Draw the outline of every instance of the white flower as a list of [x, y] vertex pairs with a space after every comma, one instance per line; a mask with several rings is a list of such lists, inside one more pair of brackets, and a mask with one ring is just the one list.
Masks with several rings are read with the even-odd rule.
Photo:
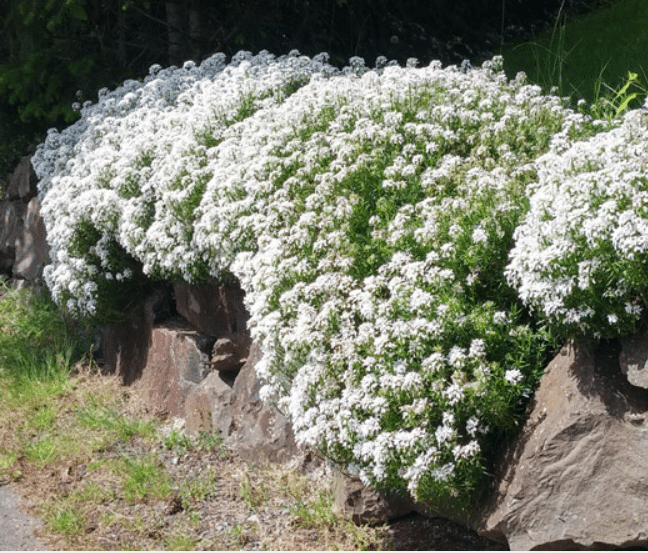
[[515, 385], [522, 381], [524, 377], [521, 371], [517, 369], [511, 369], [506, 371], [504, 377], [507, 382], [512, 385]]
[[473, 232], [472, 235], [472, 239], [474, 243], [486, 243], [488, 240], [488, 236], [485, 230], [481, 227], [476, 227]]
[[468, 356], [474, 358], [480, 358], [484, 357], [486, 352], [485, 345], [485, 341], [481, 338], [476, 338], [471, 341]]
[[464, 392], [461, 386], [455, 383], [453, 383], [445, 390], [443, 394], [448, 400], [448, 404], [452, 406], [456, 405], [460, 401], [464, 398]]
[[[477, 463], [478, 439], [488, 430], [478, 423], [488, 418], [486, 396], [502, 388], [492, 382], [503, 359], [486, 358], [486, 341], [505, 324], [517, 325], [517, 307], [494, 286], [492, 299], [473, 289], [476, 281], [498, 284], [489, 268], [505, 261], [513, 227], [526, 208], [525, 189], [549, 188], [531, 203], [542, 224], [542, 211], [556, 211], [577, 229], [583, 213], [551, 202], [564, 174], [555, 179], [549, 156], [539, 169], [533, 160], [549, 147], [548, 130], [558, 129], [552, 152], [566, 146], [585, 126], [558, 98], [542, 96], [539, 89], [498, 74], [498, 59], [479, 68], [403, 67], [384, 65], [371, 71], [357, 58], [342, 72], [327, 64], [325, 55], [311, 59], [294, 52], [279, 58], [266, 54], [239, 53], [227, 64], [222, 54], [178, 68], [153, 67], [144, 82], [130, 81], [113, 91], [102, 90], [96, 104], [82, 106], [79, 121], [62, 132], [52, 130], [33, 158], [52, 254], [44, 275], [55, 299], [80, 315], [96, 313], [118, 286], [128, 292], [136, 275], [155, 280], [198, 282], [235, 276], [244, 290], [250, 330], [263, 355], [256, 367], [263, 399], [277, 403], [290, 417], [298, 444], [328, 448], [355, 465], [366, 483], [405, 478], [409, 491], [419, 495], [421, 478], [447, 482], [455, 469], [447, 458]], [[555, 234], [546, 226], [542, 236], [555, 247], [534, 258], [525, 230], [517, 242], [525, 256], [510, 259], [509, 276], [525, 302], [543, 299], [545, 309], [565, 317], [588, 317], [584, 306], [565, 314], [565, 299], [581, 285], [598, 281], [594, 264], [555, 283], [526, 276], [559, 261], [574, 249], [575, 239]], [[583, 226], [584, 240], [594, 242], [612, 232], [613, 246], [640, 258], [644, 231], [640, 221], [611, 203], [596, 220]], [[632, 187], [618, 195], [644, 202]], [[635, 317], [634, 309], [610, 309], [621, 317]], [[515, 384], [522, 375], [507, 370], [507, 380]], [[629, 291], [620, 301], [635, 305]], [[491, 312], [494, 324], [483, 324]]]

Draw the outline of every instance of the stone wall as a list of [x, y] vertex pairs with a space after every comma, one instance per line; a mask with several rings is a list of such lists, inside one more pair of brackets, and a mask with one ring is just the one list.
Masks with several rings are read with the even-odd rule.
[[[264, 405], [259, 396], [260, 386], [253, 368], [262, 355], [257, 345], [253, 344], [246, 328], [247, 314], [243, 302], [244, 292], [236, 285], [215, 284], [210, 286], [177, 285], [167, 289], [162, 288], [144, 301], [141, 313], [125, 323], [108, 327], [103, 332], [102, 356], [106, 371], [120, 375], [123, 383], [134, 389], [151, 412], [185, 419], [186, 431], [192, 433], [218, 430], [228, 446], [235, 447], [243, 458], [257, 459], [262, 456], [275, 461], [286, 461], [299, 454], [288, 419], [271, 406]], [[167, 293], [172, 306], [166, 317], [160, 317], [154, 306], [167, 304], [159, 298]]]

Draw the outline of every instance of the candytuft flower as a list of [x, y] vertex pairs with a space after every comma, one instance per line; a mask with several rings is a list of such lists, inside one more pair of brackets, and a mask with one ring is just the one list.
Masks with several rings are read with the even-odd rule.
[[[178, 68], [153, 67], [144, 82], [128, 81], [114, 91], [102, 90], [96, 103], [82, 107], [79, 121], [62, 132], [52, 131], [33, 157], [52, 255], [44, 276], [55, 300], [77, 315], [94, 315], [120, 310], [114, 298], [136, 294], [143, 279], [198, 282], [237, 277], [246, 294], [250, 331], [264, 354], [255, 371], [263, 381], [262, 398], [276, 403], [290, 417], [298, 444], [318, 448], [336, 462], [357, 471], [365, 482], [406, 489], [422, 502], [439, 492], [468, 493], [483, 476], [482, 442], [508, 405], [513, 418], [541, 371], [537, 364], [550, 337], [539, 334], [502, 276], [515, 228], [527, 212], [526, 183], [545, 179], [549, 188], [532, 202], [530, 223], [561, 207], [550, 202], [560, 179], [552, 176], [551, 164], [536, 166], [538, 156], [567, 147], [574, 136], [587, 134], [591, 123], [566, 107], [564, 101], [502, 74], [500, 58], [480, 67], [418, 67], [415, 60], [402, 68], [381, 59], [373, 70], [356, 57], [340, 72], [328, 64], [326, 55], [309, 58], [295, 51], [284, 57], [240, 52], [227, 64], [223, 54]], [[570, 292], [600, 281], [596, 264], [582, 266], [578, 276], [566, 274], [548, 287], [526, 275], [541, 263], [513, 256], [507, 274], [525, 302], [541, 297], [549, 312], [562, 314]], [[640, 258], [643, 232], [636, 217], [627, 217], [611, 240]], [[604, 216], [585, 227], [594, 243], [609, 230]], [[638, 311], [630, 288], [618, 317], [633, 316]], [[572, 240], [556, 235], [553, 260], [572, 248]], [[517, 231], [520, 252], [531, 230]], [[579, 220], [579, 210], [559, 214]], [[525, 386], [501, 386], [504, 365], [506, 382]]]

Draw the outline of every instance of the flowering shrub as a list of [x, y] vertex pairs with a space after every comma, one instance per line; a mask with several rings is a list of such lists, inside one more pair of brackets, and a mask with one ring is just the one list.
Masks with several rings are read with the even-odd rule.
[[228, 66], [217, 56], [197, 66], [155, 71], [142, 83], [130, 82], [81, 110], [81, 121], [59, 134], [53, 131], [34, 157], [54, 261], [44, 274], [55, 298], [76, 313], [94, 315], [116, 290], [142, 277], [191, 281], [237, 276], [246, 292], [252, 333], [264, 352], [256, 370], [265, 382], [262, 394], [290, 414], [298, 442], [318, 449], [377, 486], [406, 489], [425, 502], [447, 494], [467, 498], [484, 473], [484, 448], [523, 415], [524, 402], [534, 391], [552, 337], [534, 327], [503, 275], [516, 226], [527, 210], [526, 186], [538, 178], [535, 160], [551, 146], [591, 134], [591, 122], [520, 78], [509, 82], [496, 59], [480, 68], [393, 66], [382, 60], [370, 71], [357, 58], [341, 73], [328, 66], [323, 58], [252, 56], [241, 54]]
[[[42, 210], [52, 248], [52, 264], [46, 268], [45, 278], [55, 300], [77, 315], [103, 315], [120, 289], [137, 288], [142, 273], [153, 278], [181, 278], [191, 282], [210, 276], [222, 276], [241, 245], [238, 235], [220, 234], [227, 237], [205, 261], [204, 250], [193, 240], [199, 205], [213, 173], [209, 163], [220, 156], [235, 165], [241, 127], [239, 123], [260, 109], [268, 109], [306, 83], [314, 72], [326, 75], [336, 72], [322, 56], [314, 60], [294, 54], [276, 59], [265, 52], [255, 57], [242, 52], [227, 66], [224, 54], [215, 55], [198, 66], [188, 61], [182, 69], [153, 66], [144, 82], [128, 81], [114, 91], [100, 90], [97, 104], [86, 103], [81, 109], [81, 120], [59, 133], [53, 128], [31, 161], [40, 179], [39, 191], [43, 201]], [[218, 198], [209, 195], [211, 214], [226, 223], [228, 204], [244, 195], [239, 182], [228, 182], [217, 189]]]
[[566, 327], [598, 336], [609, 337], [632, 333], [646, 305], [648, 252], [648, 130], [645, 110], [629, 111], [616, 128], [596, 135], [585, 141], [558, 145], [537, 161], [539, 180], [529, 187], [530, 209], [524, 221], [515, 232], [516, 242], [506, 274], [510, 283], [516, 287], [522, 300], [539, 311], [556, 327]]
[[262, 160], [251, 157], [241, 165], [254, 209], [239, 218], [240, 224], [255, 231], [258, 249], [238, 255], [232, 268], [248, 293], [252, 332], [263, 346], [264, 357], [256, 369], [267, 383], [262, 392], [290, 414], [298, 442], [324, 450], [327, 456], [358, 472], [365, 481], [393, 488], [406, 488], [422, 502], [449, 493], [467, 496], [483, 472], [482, 446], [485, 435], [513, 423], [521, 401], [534, 391], [549, 337], [535, 330], [524, 316], [502, 276], [515, 228], [526, 209], [525, 185], [536, 178], [533, 159], [548, 148], [550, 140], [585, 133], [586, 119], [564, 108], [559, 98], [542, 96], [538, 88], [525, 85], [522, 79], [510, 82], [489, 64], [478, 70], [443, 69], [436, 64], [424, 69], [394, 67], [358, 78], [315, 81], [264, 116], [257, 141], [269, 151]]

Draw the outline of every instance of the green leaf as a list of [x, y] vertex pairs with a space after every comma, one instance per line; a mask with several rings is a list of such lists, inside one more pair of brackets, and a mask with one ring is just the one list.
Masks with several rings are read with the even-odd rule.
[[638, 97], [638, 93], [635, 92], [626, 96], [619, 106], [617, 107], [616, 114], [618, 116], [625, 111], [628, 107], [629, 103], [633, 100]]
[[84, 21], [88, 19], [87, 14], [83, 6], [77, 3], [72, 3], [68, 2], [68, 6], [70, 9], [70, 13], [74, 19]]

